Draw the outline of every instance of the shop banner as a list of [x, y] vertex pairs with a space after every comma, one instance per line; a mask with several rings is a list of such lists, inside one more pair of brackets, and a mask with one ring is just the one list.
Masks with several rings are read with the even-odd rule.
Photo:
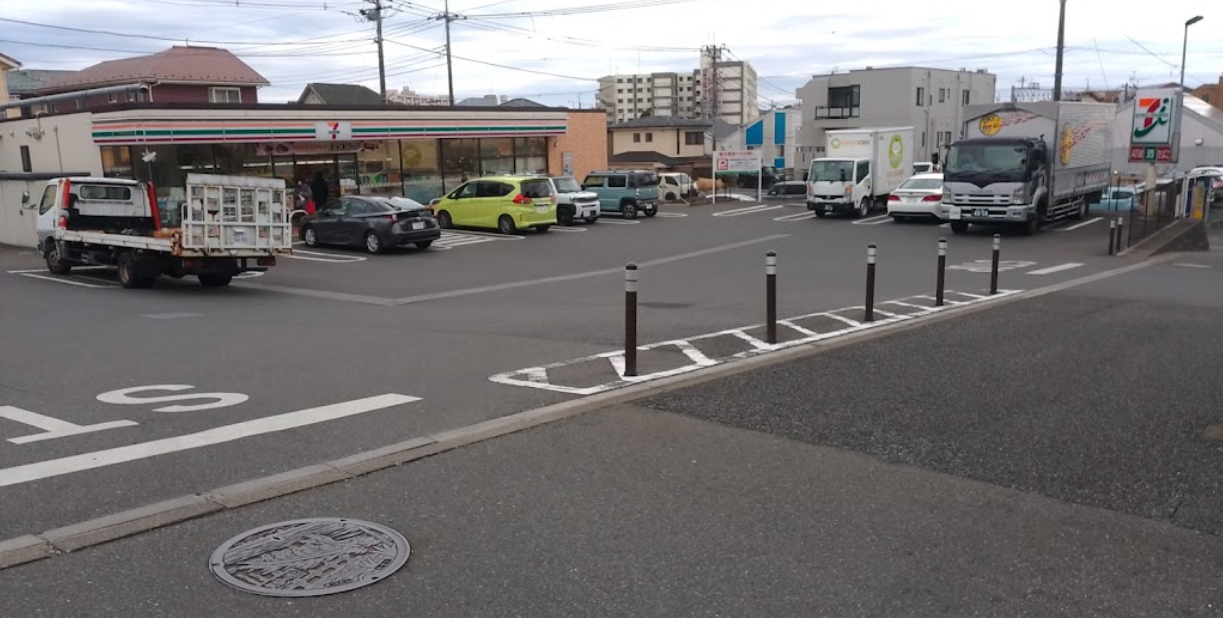
[[378, 150], [379, 146], [378, 142], [358, 141], [336, 141], [332, 142], [267, 142], [255, 144], [257, 152], [260, 156], [275, 155], [290, 155], [347, 154]]

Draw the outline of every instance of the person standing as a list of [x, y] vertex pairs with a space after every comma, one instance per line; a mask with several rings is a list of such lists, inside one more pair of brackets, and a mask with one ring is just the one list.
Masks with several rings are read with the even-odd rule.
[[329, 186], [327, 181], [324, 176], [321, 170], [316, 172], [313, 180], [310, 185], [311, 192], [316, 208], [321, 208], [329, 201]]

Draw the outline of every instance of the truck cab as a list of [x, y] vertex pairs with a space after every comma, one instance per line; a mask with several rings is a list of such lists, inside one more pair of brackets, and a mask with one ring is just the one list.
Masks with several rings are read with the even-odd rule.
[[969, 223], [1014, 224], [1024, 226], [1025, 231], [1035, 231], [1044, 213], [1048, 199], [1048, 183], [1050, 164], [1046, 143], [1041, 138], [977, 138], [961, 140], [951, 145], [944, 167], [944, 199], [941, 216], [950, 220], [954, 232], [963, 233]]
[[812, 161], [808, 175], [807, 186], [807, 208], [814, 211], [817, 217], [825, 217], [829, 212], [842, 213], [852, 212], [859, 216], [866, 216], [873, 204], [871, 186], [871, 164], [869, 159], [852, 159], [820, 158]]
[[[49, 180], [36, 202], [37, 216], [36, 230], [39, 250], [45, 255], [54, 250], [54, 242], [57, 229], [96, 229], [119, 233], [153, 233], [161, 226], [151, 185], [133, 180], [95, 177], [73, 177]], [[29, 210], [35, 207], [28, 194], [23, 194], [23, 202]]]

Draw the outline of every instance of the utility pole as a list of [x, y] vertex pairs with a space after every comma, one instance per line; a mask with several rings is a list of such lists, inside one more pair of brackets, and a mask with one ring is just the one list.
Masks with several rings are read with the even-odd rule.
[[363, 9], [359, 12], [368, 20], [376, 22], [376, 40], [378, 55], [380, 88], [379, 93], [384, 106], [387, 102], [387, 96], [386, 79], [383, 38], [383, 7], [382, 0], [365, 0], [375, 7], [372, 9]]
[[465, 19], [465, 17], [449, 12], [449, 0], [445, 0], [443, 13], [429, 18], [433, 20], [445, 20], [445, 42], [447, 66], [448, 88], [449, 99], [452, 106], [455, 104], [454, 85], [452, 63], [451, 34], [451, 22], [461, 19]]
[[1062, 90], [1063, 70], [1065, 23], [1066, 0], [1060, 0], [1059, 18], [1058, 27], [1053, 94], [1053, 101], [1059, 101], [1062, 99]]

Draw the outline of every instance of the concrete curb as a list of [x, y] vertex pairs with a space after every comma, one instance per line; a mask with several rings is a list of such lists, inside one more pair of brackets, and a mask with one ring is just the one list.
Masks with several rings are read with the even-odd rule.
[[529, 410], [351, 455], [342, 458], [220, 488], [203, 494], [181, 497], [44, 532], [0, 541], [0, 569], [31, 562], [206, 515], [353, 478], [473, 444], [616, 405], [870, 341], [983, 311], [989, 308], [1049, 294], [1177, 259], [1177, 254], [1164, 254], [1157, 258], [1033, 290], [1010, 294], [997, 300], [941, 312], [920, 319], [906, 320], [824, 341], [815, 342], [683, 374]]
[[1140, 259], [1147, 259], [1166, 252], [1177, 250], [1172, 248], [1180, 238], [1194, 232], [1203, 222], [1199, 220], [1187, 219], [1180, 219], [1141, 240], [1135, 244], [1118, 253], [1118, 257], [1132, 257]]

